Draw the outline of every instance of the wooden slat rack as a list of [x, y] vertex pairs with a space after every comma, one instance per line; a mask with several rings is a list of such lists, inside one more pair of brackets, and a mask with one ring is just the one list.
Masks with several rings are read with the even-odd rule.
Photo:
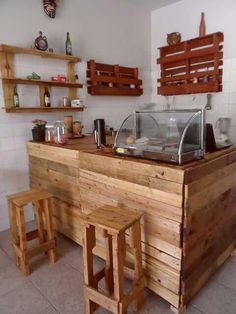
[[143, 94], [143, 90], [141, 87], [143, 81], [138, 79], [138, 68], [122, 67], [124, 66], [96, 63], [93, 59], [87, 62], [88, 93], [92, 95], [99, 95], [122, 96], [139, 96]]
[[199, 37], [178, 43], [178, 44], [159, 48], [160, 52], [160, 57], [157, 61], [157, 64], [160, 64], [161, 72], [161, 78], [158, 79], [159, 86], [157, 92], [162, 95], [175, 95], [197, 93], [219, 92], [222, 91], [222, 77], [223, 71], [221, 67], [223, 64], [223, 54], [222, 50], [223, 46], [221, 44], [224, 38], [223, 33], [219, 32], [210, 34], [203, 37]]
[[[73, 99], [77, 97], [77, 88], [81, 88], [84, 86], [76, 81], [74, 66], [76, 63], [81, 62], [81, 58], [75, 56], [71, 56], [60, 53], [53, 53], [44, 51], [40, 51], [36, 49], [30, 48], [25, 48], [13, 46], [2, 44], [0, 47], [0, 65], [1, 75], [3, 90], [5, 111], [8, 113], [36, 112], [77, 111], [82, 111], [84, 108], [56, 107], [44, 108], [44, 95], [45, 87], [68, 87], [68, 98]], [[13, 62], [15, 54], [26, 54], [44, 58], [61, 60], [67, 63], [67, 82], [62, 82], [46, 80], [31, 80], [24, 78], [16, 78], [14, 75], [14, 62]], [[31, 85], [37, 85], [39, 89], [39, 103], [40, 105], [32, 107], [24, 107], [23, 104], [20, 104], [20, 108], [15, 108], [13, 105], [13, 96], [14, 84]]]

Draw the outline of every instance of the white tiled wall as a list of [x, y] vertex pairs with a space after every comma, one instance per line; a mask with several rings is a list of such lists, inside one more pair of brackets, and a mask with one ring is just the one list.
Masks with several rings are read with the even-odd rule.
[[[83, 113], [73, 113], [74, 120], [82, 120], [85, 127], [84, 132], [91, 132], [94, 118], [105, 118], [106, 123], [114, 127], [118, 128], [125, 117], [134, 110], [151, 99], [150, 68], [150, 12], [139, 7], [128, 3], [115, 0], [74, 0], [60, 1], [55, 19], [48, 18], [43, 10], [42, 1], [25, 0], [21, 1], [1, 1], [0, 20], [4, 27], [0, 27], [0, 42], [29, 48], [40, 30], [47, 36], [49, 44], [56, 51], [64, 51], [65, 31], [69, 31], [71, 35], [74, 54], [82, 57], [83, 62], [77, 65], [76, 70], [82, 83], [86, 83], [86, 61], [93, 58], [98, 62], [113, 64], [119, 64], [132, 67], [139, 67], [141, 80], [143, 78], [144, 95], [140, 97], [103, 97], [87, 95], [86, 88], [78, 90], [78, 96], [83, 99], [87, 108]], [[28, 163], [26, 149], [26, 143], [31, 137], [32, 120], [36, 118], [45, 119], [50, 124], [57, 120], [63, 120], [64, 115], [68, 115], [68, 112], [62, 113], [34, 114], [27, 113], [23, 114], [6, 114], [4, 110], [0, 109], [0, 231], [9, 227], [5, 195], [14, 192], [20, 191], [28, 188]], [[49, 79], [53, 74], [66, 73], [65, 62], [41, 59], [34, 56], [18, 55], [15, 59], [15, 76], [24, 77], [33, 71], [37, 73], [44, 79]], [[33, 106], [39, 103], [37, 86], [18, 86], [20, 102], [23, 106]], [[52, 88], [51, 93], [52, 103], [57, 106], [62, 102], [62, 97], [65, 96], [66, 89]], [[3, 108], [2, 90], [0, 89], [0, 108]]]

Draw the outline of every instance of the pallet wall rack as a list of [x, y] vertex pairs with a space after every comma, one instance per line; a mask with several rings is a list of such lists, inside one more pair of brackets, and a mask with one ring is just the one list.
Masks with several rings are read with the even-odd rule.
[[158, 94], [163, 95], [174, 95], [198, 93], [218, 92], [222, 91], [222, 77], [223, 71], [221, 67], [223, 64], [223, 54], [222, 50], [223, 46], [221, 44], [224, 38], [223, 33], [219, 32], [210, 34], [203, 37], [199, 37], [178, 43], [178, 44], [159, 48], [160, 52], [160, 57], [157, 61], [157, 64], [160, 64], [161, 76], [157, 81], [160, 85], [157, 90]]
[[138, 79], [138, 68], [122, 67], [124, 66], [97, 63], [93, 60], [89, 60], [87, 63], [88, 93], [92, 95], [97, 95], [120, 96], [139, 96], [143, 94], [143, 90], [141, 87], [143, 81]]
[[[61, 53], [52, 53], [30, 48], [24, 48], [1, 44], [0, 47], [0, 66], [4, 100], [5, 106], [5, 111], [9, 113], [18, 112], [45, 112], [68, 111], [82, 111], [83, 108], [60, 107], [56, 107], [44, 108], [44, 95], [45, 87], [68, 87], [68, 97], [71, 99], [76, 98], [77, 94], [76, 90], [83, 87], [83, 85], [76, 82], [75, 76], [75, 72], [74, 67], [75, 63], [81, 62], [81, 59], [79, 57], [66, 55]], [[44, 58], [61, 60], [67, 62], [67, 82], [61, 82], [46, 80], [31, 80], [24, 78], [18, 78], [14, 77], [14, 73], [13, 60], [15, 54], [25, 54], [37, 56]], [[39, 92], [40, 106], [25, 107], [21, 105], [18, 109], [13, 106], [13, 93], [15, 84], [32, 85], [37, 85], [39, 88]]]

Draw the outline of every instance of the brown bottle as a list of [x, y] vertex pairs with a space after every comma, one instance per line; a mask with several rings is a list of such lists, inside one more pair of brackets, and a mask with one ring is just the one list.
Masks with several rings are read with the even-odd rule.
[[51, 107], [50, 97], [50, 93], [48, 89], [49, 88], [45, 88], [44, 97], [44, 107]]
[[201, 19], [199, 27], [199, 37], [202, 37], [206, 35], [206, 30], [205, 19], [204, 12], [202, 12], [201, 15]]

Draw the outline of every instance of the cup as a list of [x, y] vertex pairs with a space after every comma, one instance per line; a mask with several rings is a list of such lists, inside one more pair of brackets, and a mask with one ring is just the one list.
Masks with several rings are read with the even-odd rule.
[[69, 134], [69, 136], [71, 136], [73, 131], [73, 117], [71, 116], [64, 116], [64, 122]]
[[82, 134], [82, 127], [83, 129], [82, 122], [80, 121], [74, 121], [73, 124], [73, 131], [74, 135], [78, 135], [81, 136]]

